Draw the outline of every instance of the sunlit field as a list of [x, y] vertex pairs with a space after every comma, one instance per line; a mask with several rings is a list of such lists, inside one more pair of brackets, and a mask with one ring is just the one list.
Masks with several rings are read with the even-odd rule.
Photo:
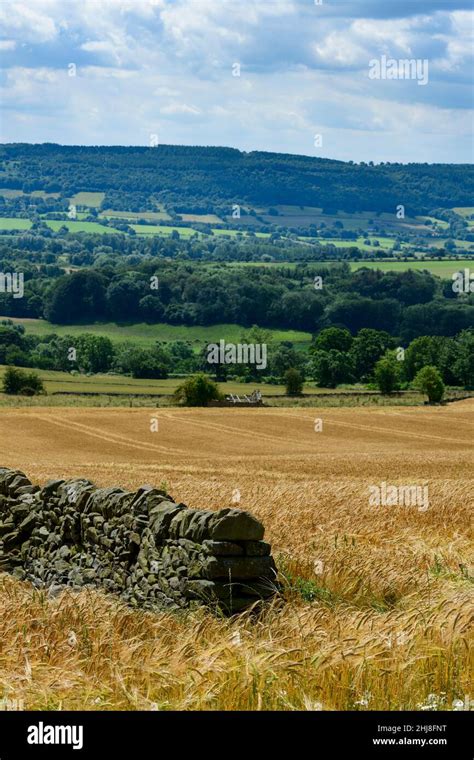
[[[233, 505], [250, 511], [263, 521], [282, 579], [282, 592], [262, 615], [248, 613], [226, 620], [205, 611], [180, 616], [137, 612], [99, 591], [66, 592], [53, 597], [0, 573], [0, 672], [3, 686], [28, 709], [79, 709], [370, 710], [458, 708], [470, 693], [469, 633], [473, 615], [470, 520], [472, 512], [472, 442], [474, 402], [470, 400], [439, 408], [319, 409], [126, 409], [33, 408], [1, 410], [1, 465], [22, 468], [33, 481], [44, 483], [49, 478], [83, 476], [103, 486], [116, 485], [131, 489], [145, 483], [165, 484], [172, 496], [192, 507], [217, 508]], [[428, 486], [429, 507], [369, 505], [369, 486], [382, 484]], [[158, 417], [158, 432], [150, 432], [151, 416]]]

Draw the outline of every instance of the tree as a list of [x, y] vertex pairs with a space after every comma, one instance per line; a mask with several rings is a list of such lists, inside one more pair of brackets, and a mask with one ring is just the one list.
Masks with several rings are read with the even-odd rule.
[[453, 366], [453, 375], [463, 384], [465, 388], [474, 388], [474, 330], [465, 330], [458, 335], [455, 344], [457, 357]]
[[301, 373], [298, 369], [294, 368], [290, 368], [285, 372], [284, 376], [286, 387], [286, 394], [289, 396], [299, 396], [302, 394], [303, 386], [303, 377]]
[[222, 395], [219, 390], [218, 385], [204, 374], [199, 374], [185, 380], [176, 390], [174, 396], [176, 400], [187, 406], [206, 406], [209, 401], [222, 399]]
[[374, 367], [377, 361], [385, 354], [388, 349], [394, 348], [395, 344], [394, 340], [387, 332], [375, 330], [367, 328], [360, 330], [354, 339], [350, 350], [350, 354], [354, 362], [356, 378], [363, 381], [367, 381], [371, 379]]
[[349, 355], [333, 349], [329, 351], [315, 351], [313, 356], [312, 367], [312, 372], [318, 385], [322, 387], [334, 388], [339, 384], [345, 382], [350, 382], [353, 378], [352, 372], [353, 368], [352, 362]]
[[353, 338], [349, 330], [344, 328], [330, 327], [322, 330], [317, 336], [314, 342], [314, 349], [328, 351], [332, 349], [343, 352], [347, 352], [351, 346]]
[[108, 337], [86, 333], [78, 336], [70, 346], [77, 348], [77, 361], [80, 367], [89, 372], [95, 373], [108, 371], [111, 367], [114, 356], [114, 347], [112, 342]]
[[44, 393], [44, 386], [39, 376], [33, 372], [28, 372], [12, 367], [7, 367], [4, 377], [2, 389], [4, 393], [11, 395], [16, 395], [20, 394], [27, 395], [34, 395]]
[[125, 345], [119, 351], [117, 359], [117, 364], [123, 372], [130, 372], [132, 377], [140, 379], [162, 379], [168, 377], [168, 369], [170, 365], [170, 355], [162, 348], [158, 345], [153, 349], [146, 349]]
[[425, 335], [414, 339], [409, 345], [405, 352], [404, 365], [404, 371], [408, 380], [412, 380], [423, 367], [430, 365], [436, 366], [439, 355], [439, 338], [434, 336], [429, 336]]
[[60, 277], [57, 281], [49, 295], [45, 310], [45, 315], [49, 321], [59, 324], [73, 324], [88, 321], [94, 321], [103, 316], [105, 305], [105, 291], [103, 279], [97, 272], [84, 270]]
[[394, 355], [389, 352], [376, 363], [374, 371], [375, 380], [380, 390], [383, 395], [389, 395], [400, 387], [400, 364]]
[[444, 394], [445, 388], [441, 375], [436, 367], [429, 365], [422, 368], [417, 374], [413, 382], [414, 387], [421, 391], [422, 393], [426, 393], [430, 404], [439, 403], [442, 399]]
[[291, 344], [280, 343], [270, 351], [270, 374], [271, 374], [277, 377], [283, 377], [286, 371], [292, 368], [299, 369], [300, 371], [303, 361], [302, 352], [298, 352]]

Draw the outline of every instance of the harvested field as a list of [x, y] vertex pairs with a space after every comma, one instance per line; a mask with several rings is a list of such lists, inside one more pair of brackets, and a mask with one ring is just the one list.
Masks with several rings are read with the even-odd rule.
[[[447, 709], [470, 693], [469, 629], [473, 616], [470, 522], [472, 511], [472, 450], [474, 401], [468, 400], [444, 407], [363, 409], [163, 409], [7, 408], [0, 410], [1, 465], [22, 468], [32, 480], [42, 482], [55, 477], [84, 476], [101, 485], [118, 485], [128, 488], [165, 481], [171, 494], [191, 507], [216, 508], [234, 504], [255, 514], [264, 524], [284, 580], [286, 601], [279, 599], [258, 620], [249, 615], [227, 620], [215, 618], [206, 612], [183, 617], [137, 613], [99, 592], [66, 593], [54, 598], [0, 574], [0, 676], [3, 687], [30, 709], [418, 709], [427, 704]], [[429, 506], [374, 506], [369, 503], [369, 487], [382, 484], [428, 487]], [[158, 418], [158, 432], [149, 432], [152, 417]], [[320, 418], [323, 431], [314, 431]]]

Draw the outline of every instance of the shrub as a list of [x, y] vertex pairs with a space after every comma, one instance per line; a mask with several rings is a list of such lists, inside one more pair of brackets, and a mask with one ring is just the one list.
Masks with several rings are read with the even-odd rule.
[[374, 371], [375, 379], [380, 392], [384, 395], [388, 395], [400, 388], [400, 366], [396, 359], [393, 355], [386, 355], [376, 363]]
[[222, 399], [222, 395], [219, 390], [218, 385], [204, 374], [199, 374], [185, 380], [176, 390], [174, 396], [176, 400], [187, 406], [206, 406], [209, 401]]
[[285, 381], [286, 389], [286, 394], [289, 396], [298, 396], [302, 394], [303, 384], [303, 378], [301, 372], [297, 369], [293, 368], [289, 368], [285, 373], [284, 377]]
[[26, 372], [14, 367], [7, 367], [4, 377], [2, 389], [4, 393], [11, 395], [36, 395], [45, 392], [42, 381], [38, 375], [34, 372]]
[[445, 386], [440, 373], [437, 368], [431, 365], [428, 365], [419, 370], [413, 382], [414, 387], [421, 391], [422, 393], [426, 393], [430, 404], [440, 402], [444, 396]]

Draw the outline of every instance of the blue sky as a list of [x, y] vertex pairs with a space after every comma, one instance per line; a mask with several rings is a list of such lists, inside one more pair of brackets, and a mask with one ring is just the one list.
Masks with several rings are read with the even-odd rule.
[[[150, 145], [150, 140], [173, 144], [226, 145], [244, 149], [296, 153], [358, 161], [472, 162], [472, 44], [473, 16], [471, 0], [322, 0], [321, 5], [312, 0], [2, 0], [0, 7], [1, 97], [2, 104], [1, 141]], [[414, 79], [369, 79], [370, 62], [382, 58], [428, 60], [430, 81], [423, 87]]]

